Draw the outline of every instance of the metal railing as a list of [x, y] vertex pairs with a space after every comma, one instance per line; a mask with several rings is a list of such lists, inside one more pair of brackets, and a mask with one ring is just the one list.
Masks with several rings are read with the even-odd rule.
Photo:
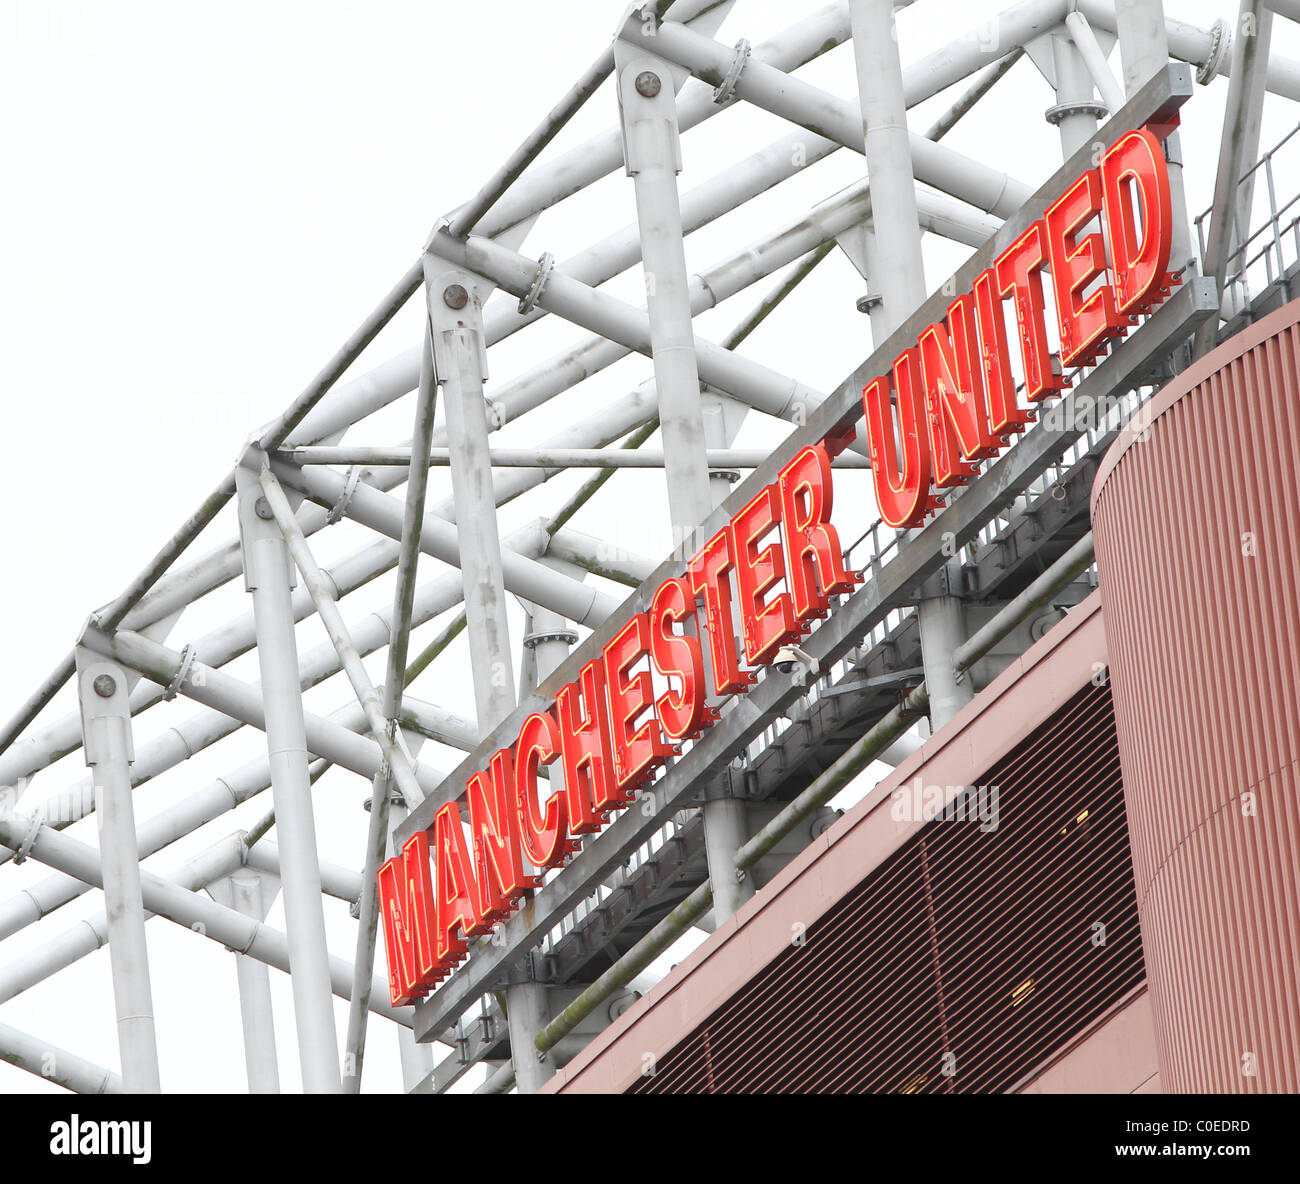
[[[1249, 308], [1253, 300], [1277, 284], [1287, 287], [1290, 275], [1300, 263], [1300, 190], [1283, 202], [1278, 202], [1278, 173], [1293, 177], [1300, 172], [1300, 123], [1237, 180], [1237, 199], [1232, 205], [1234, 224], [1226, 266], [1221, 319], [1227, 321]], [[1194, 219], [1201, 260], [1205, 260], [1212, 206]], [[1239, 225], [1244, 199], [1247, 235]]]

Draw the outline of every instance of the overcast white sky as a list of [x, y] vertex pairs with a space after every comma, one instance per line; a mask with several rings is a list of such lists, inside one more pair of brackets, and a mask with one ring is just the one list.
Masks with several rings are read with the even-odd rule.
[[[10, 715], [70, 647], [88, 611], [114, 597], [230, 467], [244, 439], [293, 398], [414, 259], [434, 219], [472, 194], [610, 39], [622, 0], [448, 3], [237, 0], [219, 6], [125, 0], [0, 0], [0, 133], [5, 171], [0, 269], [0, 362], [10, 477], [0, 531], [8, 566], [0, 597], [8, 624], [0, 716]], [[221, 947], [160, 920], [147, 926], [165, 1090], [243, 1090], [244, 1072], [232, 957]], [[864, 284], [838, 253], [744, 347], [770, 366], [827, 391], [871, 350], [866, 320], [852, 307]], [[1040, 113], [1056, 100], [1027, 59], [948, 137], [947, 144], [1036, 186], [1060, 164], [1059, 138]], [[0, 1007], [0, 1020], [111, 1067], [119, 1063], [106, 949]], [[861, 177], [861, 158], [843, 151], [688, 240], [688, 265], [699, 271]], [[657, 557], [668, 549], [667, 511], [660, 476], [625, 473], [574, 524]], [[522, 250], [564, 256], [635, 217], [630, 182], [619, 173], [541, 219]], [[760, 111], [732, 110], [685, 137], [682, 187], [688, 188], [784, 134], [788, 126]], [[359, 866], [369, 785], [337, 770], [322, 780], [316, 796], [322, 858]], [[650, 374], [648, 361], [632, 357], [502, 434], [502, 443], [534, 443]], [[136, 791], [137, 820], [155, 812], [261, 751], [261, 735], [240, 735]], [[1183, 116], [1191, 212], [1209, 205], [1226, 82], [1199, 90]], [[912, 60], [995, 14], [1002, 3], [922, 0], [898, 18], [904, 62]], [[492, 350], [492, 383], [511, 378], [582, 335], [546, 321]], [[816, 6], [740, 0], [718, 36], [760, 42]], [[473, 714], [464, 645], [416, 684], [413, 694]], [[101, 907], [95, 892], [2, 944], [0, 969]], [[182, 619], [168, 641], [175, 646], [249, 607], [237, 582]], [[272, 971], [283, 1088], [297, 1089], [298, 1069], [288, 979]], [[365, 1088], [398, 1089], [397, 1051], [389, 1024], [372, 1022]], [[160, 870], [262, 815], [268, 793], [150, 862]], [[408, 436], [413, 402], [407, 398], [348, 435], [356, 443], [394, 443]], [[402, 313], [355, 369], [357, 374], [417, 341], [419, 308]], [[810, 80], [847, 97], [856, 93], [851, 49], [843, 47], [806, 70]], [[617, 117], [608, 84], [561, 136], [560, 151], [603, 129]], [[565, 477], [501, 513], [503, 531], [553, 508], [581, 479]], [[698, 331], [715, 339], [740, 318], [771, 281], [701, 318]], [[927, 238], [927, 286], [934, 290], [965, 256], [965, 249]], [[1174, 0], [1166, 10], [1203, 27], [1235, 10], [1230, 1]], [[354, 925], [341, 902], [325, 902], [332, 951], [351, 959]], [[1293, 104], [1271, 98], [1262, 142], [1269, 147], [1297, 122]], [[78, 753], [34, 781], [33, 800], [85, 773]], [[313, 544], [324, 562], [368, 540], [347, 524]], [[348, 620], [392, 601], [387, 578], [348, 598]], [[194, 710], [178, 701], [137, 724], [137, 745]], [[31, 864], [0, 869], [0, 901], [48, 873]], [[773, 442], [785, 430], [751, 416], [739, 444]], [[0, 1064], [0, 1092], [53, 1088]], [[1296, 29], [1278, 17], [1273, 52], [1300, 59]], [[330, 684], [308, 697], [322, 713], [346, 703], [347, 686]], [[912, 127], [923, 131], [954, 97], [946, 93], [911, 113]], [[195, 548], [199, 553], [234, 533], [229, 510]], [[457, 754], [430, 744], [423, 757], [451, 769]], [[638, 300], [639, 276], [631, 272], [610, 289]], [[314, 621], [299, 629], [302, 650], [324, 639]], [[43, 720], [76, 709], [65, 691]], [[256, 666], [243, 659], [231, 672], [255, 680]], [[71, 832], [94, 842], [93, 821]], [[847, 478], [840, 501], [863, 488]]]

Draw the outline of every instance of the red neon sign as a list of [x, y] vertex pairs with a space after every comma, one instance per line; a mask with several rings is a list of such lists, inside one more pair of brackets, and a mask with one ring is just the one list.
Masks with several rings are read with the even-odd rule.
[[[896, 358], [890, 375], [882, 375], [864, 389], [863, 400], [878, 508], [884, 522], [896, 527], [918, 527], [938, 505], [931, 489], [964, 484], [974, 472], [973, 462], [992, 455], [1036, 415], [1017, 403], [1007, 318], [1013, 325], [1026, 399], [1033, 405], [1066, 389], [1065, 367], [1094, 363], [1108, 342], [1122, 336], [1134, 319], [1166, 295], [1174, 279], [1167, 273], [1172, 233], [1169, 181], [1161, 144], [1149, 129], [1129, 131], [1106, 152], [1099, 166], [1083, 174], [1040, 218], [1023, 231], [950, 307], [946, 323], [927, 327], [918, 345]], [[1043, 276], [1051, 275], [1060, 353], [1051, 352]], [[1080, 235], [1094, 220], [1106, 231]]]
[[[846, 569], [832, 514], [831, 460], [852, 439], [853, 429], [804, 448], [732, 520], [701, 547], [680, 577], [670, 578], [557, 696], [553, 709], [529, 714], [510, 748], [499, 750], [466, 785], [466, 814], [456, 801], [439, 808], [430, 831], [418, 832], [378, 874], [392, 1004], [404, 1006], [424, 996], [467, 955], [467, 939], [489, 932], [577, 848], [577, 836], [597, 832], [687, 739], [699, 735], [718, 715], [705, 696], [747, 693], [760, 666], [826, 615], [830, 597], [849, 592], [863, 577]], [[939, 503], [932, 490], [962, 484], [1035, 416], [1017, 403], [1008, 321], [1013, 325], [1027, 401], [1033, 404], [1066, 389], [1065, 367], [1088, 363], [1168, 292], [1171, 222], [1168, 178], [1160, 143], [1148, 129], [1124, 136], [952, 302], [944, 322], [932, 325], [862, 392], [878, 511], [891, 526], [919, 526]], [[1050, 350], [1043, 276], [1051, 276], [1060, 356]], [[1103, 230], [1083, 234], [1096, 221]]]

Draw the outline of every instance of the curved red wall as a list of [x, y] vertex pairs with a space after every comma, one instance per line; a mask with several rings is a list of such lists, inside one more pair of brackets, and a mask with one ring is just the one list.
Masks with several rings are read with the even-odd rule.
[[1297, 300], [1208, 354], [1156, 397], [1140, 432], [1127, 431], [1106, 457], [1093, 490], [1093, 521], [1145, 956], [1156, 1025], [1163, 1088], [1171, 1091], [1264, 1092], [1300, 1090], [1300, 305]]

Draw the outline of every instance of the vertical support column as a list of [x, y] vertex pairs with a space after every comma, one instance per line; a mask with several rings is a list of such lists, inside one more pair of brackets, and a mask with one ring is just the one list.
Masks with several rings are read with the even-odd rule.
[[[268, 968], [266, 964], [236, 952], [235, 957], [249, 1093], [254, 1094], [275, 1094], [280, 1092], [280, 1086]], [[263, 893], [262, 875], [250, 869], [244, 869], [230, 876], [233, 907], [245, 915], [260, 921], [265, 918], [269, 902]]]
[[[488, 426], [483, 393], [486, 365], [480, 298], [475, 277], [426, 257], [426, 285], [437, 379], [443, 389], [464, 593], [467, 630], [474, 660], [473, 673], [478, 723], [486, 735], [516, 706], [496, 512], [488, 447]], [[546, 1075], [537, 1062], [534, 1040], [544, 1023], [544, 989], [538, 985], [543, 1010], [539, 1014], [530, 984], [509, 989], [507, 1001], [512, 1056], [521, 1093], [536, 1092]]]
[[850, 14], [863, 124], [866, 165], [871, 196], [874, 233], [868, 240], [868, 263], [881, 299], [882, 329], [890, 333], [924, 302], [927, 295], [900, 58], [891, 0], [850, 0]]
[[[1244, 72], [1249, 78], [1249, 88], [1244, 97], [1244, 106], [1238, 134], [1238, 150], [1243, 172], [1258, 159], [1274, 13], [1268, 4], [1244, 0], [1239, 10], [1237, 36], [1240, 49], [1234, 45], [1233, 78]], [[1249, 233], [1255, 183], [1260, 174], [1252, 173], [1250, 177], [1238, 185], [1230, 253], [1238, 250]]]
[[426, 255], [426, 291], [432, 334], [435, 376], [443, 391], [467, 629], [475, 660], [473, 672], [478, 722], [486, 735], [515, 707], [515, 701], [496, 506], [488, 448], [488, 422], [483, 390], [487, 372], [478, 277]]
[[616, 43], [617, 83], [627, 173], [633, 180], [641, 244], [656, 385], [665, 458], [665, 473], [675, 545], [680, 545], [711, 510], [705, 436], [692, 323], [677, 180], [681, 165], [673, 76], [668, 64], [621, 41]]
[[[1156, 72], [1164, 69], [1169, 63], [1167, 32], [1162, 0], [1115, 0], [1116, 26], [1119, 42], [1125, 94], [1131, 98]], [[1179, 132], [1175, 130], [1165, 139], [1164, 148], [1169, 165], [1173, 235], [1169, 269], [1176, 270], [1195, 260], [1187, 214]]]
[[1073, 42], [1063, 34], [1058, 33], [1051, 36], [1055, 81], [1056, 105], [1047, 111], [1048, 122], [1057, 125], [1061, 141], [1063, 159], [1067, 159], [1095, 135], [1099, 116], [1104, 113], [1104, 104], [1095, 99], [1093, 81], [1082, 55]]
[[[753, 877], [736, 869], [736, 854], [752, 834], [745, 802], [733, 796], [729, 791], [717, 797], [706, 797], [702, 809], [705, 828], [705, 847], [713, 897], [713, 917], [715, 925], [723, 923], [755, 894]], [[716, 409], [710, 408], [704, 418], [707, 448], [726, 448], [731, 442], [726, 433], [723, 408], [719, 405]], [[739, 478], [739, 474], [716, 469], [708, 474], [712, 505], [720, 504], [728, 495], [732, 481]], [[732, 600], [736, 602], [737, 590], [732, 572]], [[743, 659], [743, 647], [737, 638], [737, 652]]]
[[[521, 1094], [535, 1094], [555, 1070], [549, 1054], [539, 1058], [534, 1041], [549, 1019], [547, 988], [542, 982], [529, 982], [512, 985], [507, 990], [507, 1018], [517, 1091]], [[522, 644], [531, 651], [536, 682], [532, 685], [539, 685], [564, 662], [578, 637], [561, 615], [534, 604], [528, 615], [529, 627]], [[564, 775], [558, 763], [551, 767], [552, 785]]]
[[[417, 1043], [411, 1030], [405, 1027], [395, 1025], [404, 1093], [409, 1093], [430, 1074], [433, 1068], [432, 1047], [426, 1043]], [[390, 858], [397, 854], [397, 848], [393, 840], [393, 834], [405, 820], [409, 812], [404, 801], [394, 800], [389, 803], [388, 820], [389, 831], [386, 846], [386, 858]], [[407, 734], [408, 744], [419, 738]]]
[[[646, 284], [648, 314], [665, 458], [665, 472], [675, 545], [679, 548], [714, 507], [715, 499], [708, 470], [706, 432], [694, 340], [677, 179], [681, 164], [673, 75], [668, 64], [620, 40], [616, 45], [617, 82], [627, 173], [633, 179]], [[749, 894], [736, 881], [735, 854], [745, 837], [740, 804], [719, 800], [705, 803], [704, 816], [709, 871], [714, 893], [714, 914], [719, 923], [726, 920]], [[726, 445], [720, 407], [711, 418]]]
[[[397, 751], [404, 751], [397, 725], [405, 682], [422, 522], [426, 504], [429, 454], [436, 409], [436, 394], [430, 325], [426, 314], [422, 342], [415, 422], [392, 612], [383, 699], [384, 721]], [[344, 1085], [349, 1092], [359, 1092], [363, 1068], [378, 922], [377, 874], [392, 835], [388, 820], [394, 794], [390, 769], [383, 768], [373, 782], [363, 867], [362, 890], [357, 905], [358, 932], [355, 949], [353, 989], [349, 1007], [344, 1062]]]
[[156, 1036], [149, 973], [138, 852], [131, 791], [130, 765], [134, 761], [127, 675], [123, 668], [80, 647], [76, 651], [77, 681], [82, 721], [86, 765], [91, 768], [96, 798], [96, 811], [123, 1087], [126, 1092], [157, 1093], [160, 1089]]
[[1255, 174], [1242, 184], [1242, 175], [1257, 157], [1265, 80], [1271, 34], [1271, 11], [1259, 0], [1242, 0], [1232, 50], [1232, 65], [1220, 143], [1212, 211], [1203, 264], [1207, 275], [1215, 280], [1222, 306], [1219, 315], [1202, 324], [1197, 332], [1195, 346], [1198, 357], [1211, 350], [1216, 342], [1221, 321], [1230, 320], [1250, 298], [1244, 283], [1232, 285], [1230, 301], [1225, 287], [1230, 259], [1248, 233]]
[[[867, 236], [868, 262], [879, 303], [871, 306], [873, 342], [878, 345], [925, 301], [926, 287], [900, 59], [891, 0], [849, 0], [864, 130], [865, 155], [872, 200], [873, 232]], [[965, 636], [960, 599], [947, 595], [922, 599], [917, 607], [925, 680], [930, 693], [930, 723], [935, 732], [973, 696], [970, 679], [958, 682], [953, 673], [953, 653]], [[954, 560], [946, 570], [953, 576], [961, 570]]]
[[281, 872], [300, 1063], [304, 1092], [340, 1092], [341, 1081], [321, 889], [292, 604], [292, 570], [286, 544], [261, 493], [257, 474], [241, 464], [235, 472], [246, 587], [252, 597]]

